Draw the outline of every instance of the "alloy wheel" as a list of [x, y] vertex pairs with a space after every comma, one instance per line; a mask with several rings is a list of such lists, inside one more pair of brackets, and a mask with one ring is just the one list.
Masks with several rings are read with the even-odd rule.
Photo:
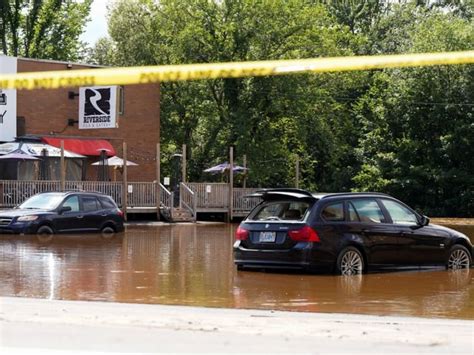
[[343, 256], [340, 265], [341, 275], [351, 275], [362, 274], [363, 270], [363, 261], [361, 255], [355, 251], [349, 249]]
[[468, 254], [465, 250], [461, 249], [456, 249], [451, 253], [449, 258], [448, 261], [448, 268], [451, 269], [465, 269], [470, 267], [470, 259]]

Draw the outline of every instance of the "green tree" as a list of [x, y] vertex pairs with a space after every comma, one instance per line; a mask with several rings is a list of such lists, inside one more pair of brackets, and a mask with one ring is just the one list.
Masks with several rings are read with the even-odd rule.
[[81, 2], [70, 0], [0, 0], [0, 43], [3, 54], [7, 55], [46, 59], [67, 60], [77, 60], [82, 58], [85, 45], [79, 41], [79, 37], [83, 31], [89, 13], [92, 0], [85, 0]]
[[[228, 146], [233, 145], [238, 159], [247, 154], [250, 169], [249, 184], [255, 186], [292, 186], [294, 179], [295, 156], [300, 158], [302, 186], [312, 190], [328, 191], [371, 190], [388, 192], [429, 213], [441, 215], [474, 215], [473, 146], [472, 66], [452, 66], [309, 75], [208, 80], [162, 84], [161, 98], [162, 142], [164, 154], [172, 154], [185, 142], [188, 146], [191, 180], [198, 181], [210, 178], [202, 172], [204, 168], [226, 159]], [[110, 39], [97, 43], [94, 56], [100, 64], [133, 65], [197, 63], [338, 56], [343, 55], [451, 51], [473, 48], [472, 4], [461, 1], [413, 1], [400, 4], [382, 1], [305, 1], [301, 0], [261, 2], [246, 0], [230, 1], [186, 0], [119, 0], [113, 4], [109, 18]]]
[[[254, 185], [290, 185], [294, 177], [294, 155], [301, 155], [305, 172], [304, 180], [308, 187], [318, 187], [317, 176], [325, 188], [336, 188], [328, 168], [332, 166], [342, 171], [340, 164], [346, 165], [348, 145], [337, 141], [345, 134], [331, 130], [331, 125], [350, 128], [347, 106], [330, 97], [335, 92], [343, 98], [355, 94], [345, 83], [361, 88], [364, 84], [350, 78], [365, 76], [359, 73], [354, 75], [338, 74], [317, 77], [301, 75], [295, 77], [234, 79], [162, 84], [162, 106], [163, 143], [173, 148], [187, 142], [190, 149], [187, 156], [191, 158], [191, 174], [193, 179], [204, 178], [202, 170], [211, 164], [225, 159], [229, 145], [234, 145], [238, 158], [246, 153], [252, 172], [250, 179]], [[309, 5], [299, 1], [254, 2], [250, 1], [167, 1], [157, 3], [146, 1], [118, 1], [110, 14], [109, 31], [117, 49], [113, 62], [122, 65], [240, 61], [331, 56], [353, 53], [353, 34], [336, 23], [322, 5]], [[351, 184], [351, 179], [347, 176], [345, 189]]]
[[[359, 143], [359, 152], [362, 159], [362, 170], [354, 177], [358, 187], [364, 190], [375, 190], [389, 192], [434, 215], [457, 216], [472, 216], [474, 212], [474, 149], [473, 77], [474, 71], [472, 66], [450, 66], [380, 71], [375, 75], [369, 91], [357, 104], [357, 111], [364, 133]], [[409, 30], [405, 27], [406, 35], [397, 50], [401, 52], [428, 52], [466, 50], [473, 47], [474, 41], [473, 22], [439, 10], [417, 9], [410, 7], [410, 16], [406, 8], [400, 7], [392, 16], [393, 26], [399, 26], [396, 20], [402, 18], [400, 11], [413, 18], [408, 22]]]

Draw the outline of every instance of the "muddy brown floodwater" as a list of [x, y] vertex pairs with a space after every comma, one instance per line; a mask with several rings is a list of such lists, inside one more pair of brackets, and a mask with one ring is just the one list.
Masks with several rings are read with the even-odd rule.
[[[71, 300], [99, 300], [117, 302], [149, 303], [237, 308], [252, 308], [315, 312], [330, 312], [474, 319], [474, 269], [449, 272], [443, 269], [417, 270], [400, 270], [349, 277], [295, 273], [237, 272], [233, 264], [232, 248], [236, 224], [199, 224], [191, 225], [129, 226], [126, 232], [111, 239], [104, 239], [99, 235], [59, 235], [49, 242], [40, 242], [33, 236], [14, 236], [0, 235], [0, 296], [11, 296]], [[474, 220], [439, 220], [437, 221], [469, 235], [474, 242]]]

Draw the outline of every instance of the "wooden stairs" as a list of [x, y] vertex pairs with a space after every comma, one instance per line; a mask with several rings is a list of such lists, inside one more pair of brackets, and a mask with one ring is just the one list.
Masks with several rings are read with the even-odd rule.
[[161, 209], [161, 215], [169, 222], [176, 223], [195, 222], [195, 219], [190, 211], [186, 209], [178, 207], [173, 207], [172, 210], [168, 209]]

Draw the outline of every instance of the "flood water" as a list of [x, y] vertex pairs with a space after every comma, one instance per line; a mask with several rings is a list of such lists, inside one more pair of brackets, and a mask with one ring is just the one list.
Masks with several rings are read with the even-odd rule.
[[[39, 242], [35, 236], [16, 236], [0, 235], [0, 296], [33, 297], [51, 299], [108, 301], [238, 308], [267, 309], [314, 312], [330, 312], [474, 319], [474, 269], [450, 272], [443, 269], [417, 270], [400, 270], [349, 277], [295, 273], [279, 273], [247, 271], [237, 272], [233, 264], [232, 248], [236, 224], [199, 224], [192, 225], [129, 226], [126, 232], [111, 239], [104, 239], [99, 235], [58, 235], [50, 242]], [[474, 241], [474, 220], [457, 221], [443, 220], [441, 222], [466, 234]]]

